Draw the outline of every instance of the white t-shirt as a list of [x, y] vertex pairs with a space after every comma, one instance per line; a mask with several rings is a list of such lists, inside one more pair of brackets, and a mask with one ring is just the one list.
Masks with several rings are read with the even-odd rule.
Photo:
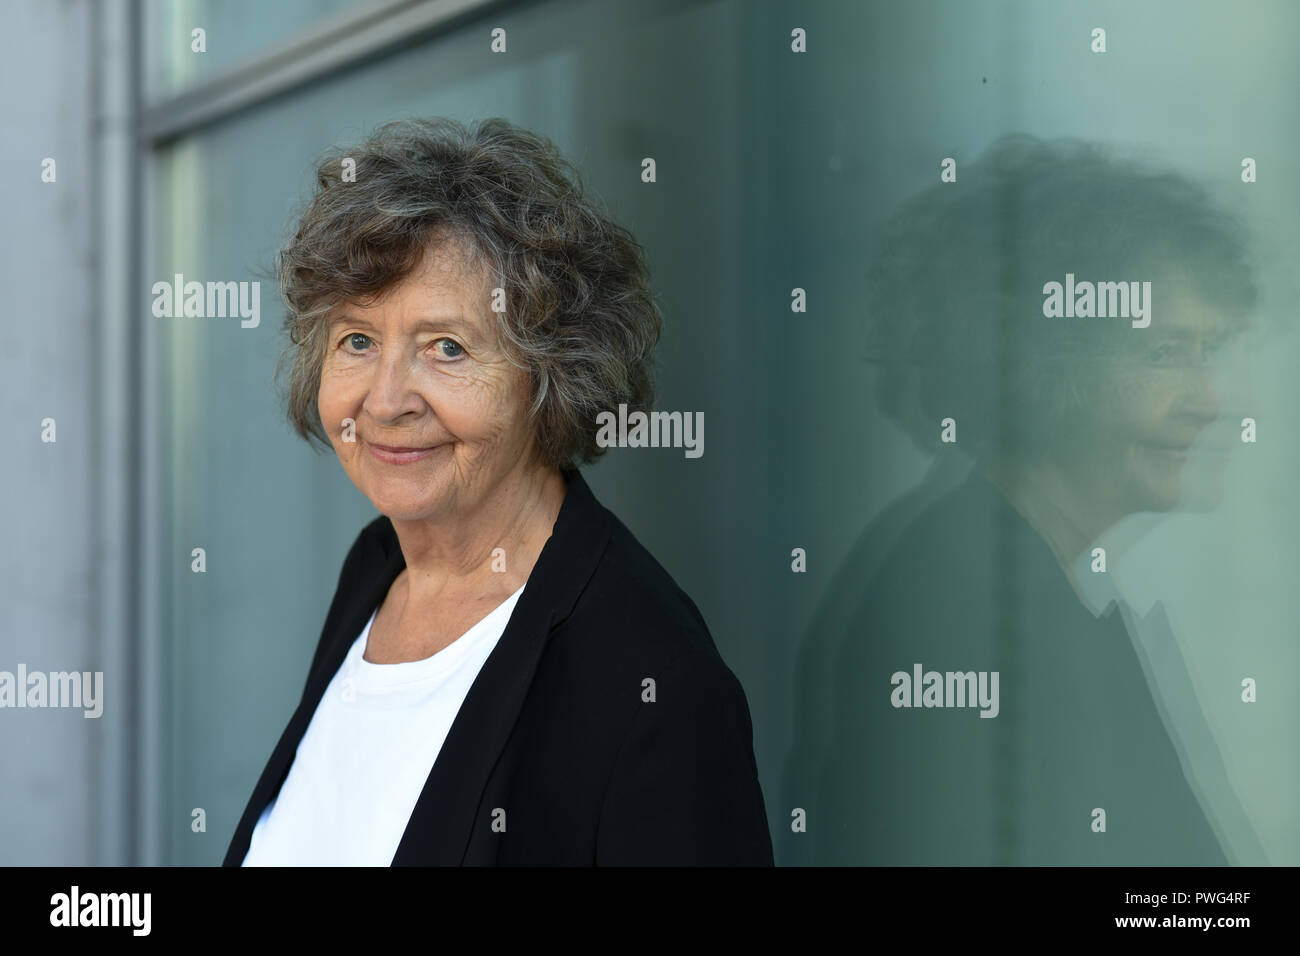
[[363, 657], [376, 608], [321, 698], [277, 797], [266, 806], [253, 832], [244, 866], [390, 866], [413, 810], [453, 722], [475, 678], [503, 632], [523, 586], [458, 639], [425, 660], [393, 664], [374, 664]]

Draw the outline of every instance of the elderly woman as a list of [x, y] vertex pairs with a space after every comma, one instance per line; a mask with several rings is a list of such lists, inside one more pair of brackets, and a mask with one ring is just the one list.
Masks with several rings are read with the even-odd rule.
[[575, 465], [597, 458], [596, 417], [603, 410], [651, 405], [650, 356], [661, 326], [638, 243], [583, 196], [578, 176], [550, 143], [498, 118], [468, 128], [452, 121], [389, 123], [362, 146], [333, 155], [319, 166], [317, 191], [280, 263], [288, 314], [289, 416], [300, 435], [331, 444], [345, 472], [382, 515], [362, 530], [346, 558], [300, 703], [252, 794], [226, 855], [225, 865], [614, 864], [771, 865], [772, 852], [743, 689], [720, 657], [697, 607], [621, 522], [597, 501]]

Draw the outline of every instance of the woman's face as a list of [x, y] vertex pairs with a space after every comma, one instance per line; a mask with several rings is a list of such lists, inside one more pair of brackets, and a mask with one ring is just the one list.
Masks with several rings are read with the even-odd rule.
[[364, 306], [342, 305], [333, 313], [318, 397], [318, 410], [345, 472], [381, 513], [395, 520], [441, 519], [470, 515], [510, 473], [524, 468], [532, 452], [532, 435], [523, 422], [529, 398], [528, 372], [511, 364], [497, 346], [487, 275], [452, 241], [434, 245], [418, 268], [380, 300]]
[[[1216, 484], [1225, 462], [1220, 434], [1209, 427], [1232, 424], [1223, 414], [1225, 381], [1222, 348], [1226, 333], [1223, 310], [1191, 293], [1187, 282], [1167, 281], [1160, 284], [1150, 328], [1119, 330], [1130, 339], [1124, 361], [1097, 370], [1096, 399], [1088, 419], [1073, 432], [1066, 469], [1086, 497], [1105, 502], [1110, 511], [1125, 514], [1141, 511], [1166, 511], [1187, 502], [1190, 492], [1205, 493], [1210, 483]], [[1227, 393], [1227, 412], [1239, 412], [1236, 391]], [[1220, 453], [1206, 460], [1210, 438]], [[1188, 472], [1197, 464], [1195, 479]]]

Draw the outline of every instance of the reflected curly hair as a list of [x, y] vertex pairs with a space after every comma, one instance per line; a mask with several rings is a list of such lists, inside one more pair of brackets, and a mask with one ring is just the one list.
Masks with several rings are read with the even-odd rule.
[[1045, 140], [1023, 134], [1008, 134], [963, 169], [958, 183], [934, 183], [900, 204], [880, 228], [876, 254], [866, 272], [867, 360], [873, 364], [878, 404], [924, 452], [940, 452], [939, 421], [950, 413], [963, 418], [963, 444], [978, 460], [1042, 450], [1055, 441], [1071, 441], [1073, 423], [1093, 415], [1107, 382], [1104, 370], [1138, 358], [1149, 336], [1131, 334], [1127, 323], [1044, 321], [1043, 283], [1075, 272], [1082, 280], [1164, 277], [1219, 307], [1226, 327], [1233, 332], [1247, 328], [1258, 296], [1247, 223], [1205, 185], [1185, 175], [1131, 158], [1112, 146], [1075, 139]]
[[[630, 231], [613, 222], [585, 193], [580, 174], [550, 141], [496, 116], [468, 125], [450, 119], [404, 120], [384, 124], [361, 146], [329, 150], [317, 167], [315, 193], [277, 262], [281, 288], [288, 310], [284, 325], [288, 341], [276, 370], [290, 369], [286, 399], [288, 419], [301, 437], [331, 445], [316, 408], [331, 314], [339, 304], [371, 304], [414, 271], [432, 245], [457, 239], [505, 294], [506, 311], [496, 315], [498, 343], [510, 362], [530, 372], [531, 394], [527, 415], [544, 463], [561, 469], [593, 460], [605, 452], [596, 442], [596, 414], [622, 405], [648, 411], [653, 401], [651, 358], [663, 321], [651, 291], [644, 252]], [[344, 160], [355, 161], [355, 181], [343, 180]]]

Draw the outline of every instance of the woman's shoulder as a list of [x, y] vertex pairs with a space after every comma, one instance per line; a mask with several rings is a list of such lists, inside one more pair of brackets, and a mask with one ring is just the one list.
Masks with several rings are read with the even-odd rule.
[[705, 668], [722, 663], [707, 624], [697, 605], [665, 567], [657, 560], [616, 515], [609, 514], [609, 538], [592, 575], [574, 607], [568, 622], [572, 629], [589, 634], [594, 642], [624, 658], [631, 657], [649, 664], [666, 665], [681, 662]]

